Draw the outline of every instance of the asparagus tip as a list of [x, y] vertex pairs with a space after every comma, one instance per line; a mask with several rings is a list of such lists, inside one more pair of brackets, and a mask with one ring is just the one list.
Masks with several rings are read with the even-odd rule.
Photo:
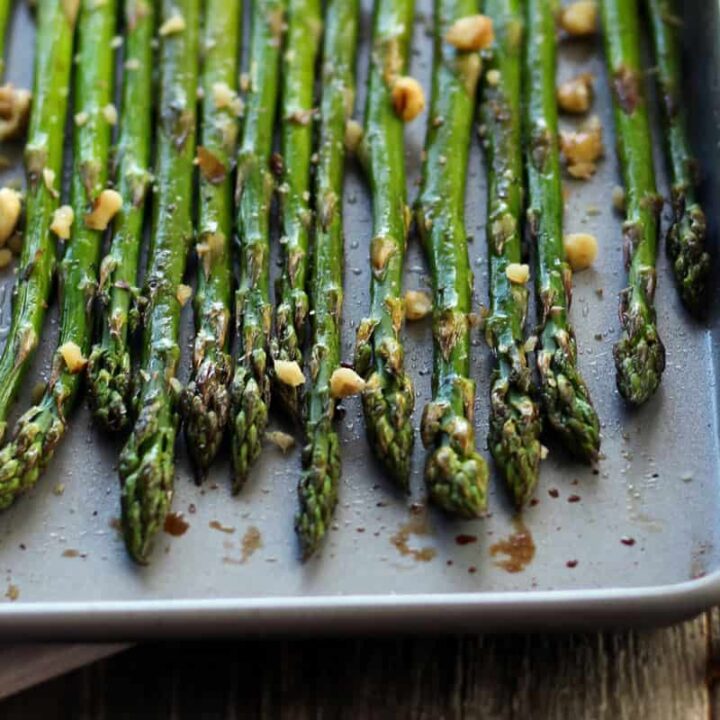
[[163, 401], [156, 400], [144, 406], [141, 412], [134, 429], [120, 457], [119, 472], [121, 483], [121, 500], [123, 533], [128, 553], [138, 564], [147, 564], [153, 539], [163, 526], [171, 504], [173, 494], [175, 427], [173, 422], [162, 421]]
[[706, 290], [706, 283], [710, 270], [710, 257], [705, 248], [707, 225], [706, 217], [701, 207], [696, 203], [687, 207], [669, 229], [667, 239], [667, 250], [672, 261], [675, 275], [683, 302], [690, 311], [696, 314], [701, 311]]
[[492, 387], [489, 444], [490, 450], [504, 478], [518, 508], [526, 504], [537, 486], [542, 449], [539, 437], [541, 429], [538, 406], [521, 386], [512, 379], [497, 377]]
[[326, 418], [311, 430], [309, 441], [303, 452], [303, 471], [298, 487], [298, 495], [300, 507], [295, 519], [295, 527], [299, 542], [302, 560], [307, 560], [317, 551], [330, 526], [338, 497], [338, 488], [341, 472], [341, 461], [338, 435], [332, 428], [330, 419]]
[[541, 351], [538, 356], [538, 363], [541, 379], [541, 392], [546, 414], [552, 428], [559, 436], [565, 447], [578, 458], [592, 464], [598, 459], [601, 440], [599, 419], [593, 405], [586, 385], [569, 353], [570, 349], [566, 343], [560, 342], [554, 351]]
[[264, 434], [268, 419], [269, 384], [265, 376], [262, 387], [247, 368], [238, 367], [231, 388], [232, 436], [232, 453], [234, 472], [233, 492], [238, 493], [246, 482], [250, 468], [261, 453]]
[[382, 382], [380, 373], [373, 373], [366, 384], [362, 397], [368, 435], [376, 454], [395, 482], [406, 493], [409, 489], [410, 468], [414, 441], [414, 435], [411, 418], [414, 407], [414, 390], [409, 376], [403, 371], [398, 371], [392, 375], [389, 382]]
[[128, 426], [130, 414], [128, 405], [131, 383], [131, 364], [129, 352], [117, 352], [96, 345], [90, 356], [87, 369], [89, 400], [94, 418], [109, 432], [120, 432]]
[[230, 410], [229, 392], [227, 386], [230, 379], [230, 363], [228, 355], [220, 354], [212, 359], [206, 358], [201, 364], [191, 382], [186, 386], [181, 395], [180, 406], [185, 422], [185, 434], [188, 448], [198, 482], [203, 480], [221, 445]]
[[641, 323], [630, 330], [626, 329], [622, 337], [614, 347], [614, 355], [617, 372], [617, 387], [622, 396], [631, 404], [640, 405], [647, 401], [658, 389], [665, 366], [665, 349], [660, 339], [654, 323]]
[[481, 516], [487, 508], [488, 467], [484, 458], [476, 451], [472, 424], [466, 418], [456, 414], [449, 403], [444, 401], [433, 401], [426, 406], [422, 423], [423, 444], [427, 447], [436, 447], [428, 457], [425, 470], [426, 483], [432, 502], [450, 514], [467, 518], [475, 518]]
[[65, 424], [57, 415], [50, 404], [41, 404], [30, 409], [19, 419], [13, 440], [0, 451], [0, 510], [9, 507], [17, 497], [35, 485], [40, 475], [51, 459], [65, 429]]

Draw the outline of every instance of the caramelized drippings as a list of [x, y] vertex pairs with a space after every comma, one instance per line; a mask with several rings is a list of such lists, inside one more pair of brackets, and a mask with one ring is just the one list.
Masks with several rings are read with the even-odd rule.
[[182, 513], [176, 512], [167, 514], [164, 524], [164, 531], [171, 536], [178, 537], [183, 536], [190, 526], [189, 524], [185, 519]]
[[494, 559], [498, 556], [505, 556], [495, 560], [495, 564], [509, 573], [517, 573], [522, 571], [533, 561], [536, 551], [536, 547], [530, 531], [520, 518], [514, 518], [513, 523], [515, 532], [508, 537], [493, 544], [490, 548], [490, 554]]
[[435, 558], [437, 554], [437, 549], [430, 547], [416, 548], [410, 547], [409, 542], [411, 536], [427, 536], [429, 533], [426, 516], [419, 514], [414, 508], [411, 509], [412, 517], [408, 522], [401, 525], [397, 532], [390, 538], [390, 542], [395, 546], [402, 556], [409, 557], [418, 562], [428, 562]]
[[235, 532], [235, 527], [222, 525], [219, 521], [215, 520], [211, 520], [209, 524], [210, 528], [224, 533], [231, 534]]

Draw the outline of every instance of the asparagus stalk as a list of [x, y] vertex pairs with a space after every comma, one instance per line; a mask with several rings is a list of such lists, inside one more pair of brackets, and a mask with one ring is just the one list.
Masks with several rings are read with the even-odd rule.
[[654, 300], [657, 277], [656, 269], [657, 241], [661, 201], [656, 190], [651, 138], [646, 100], [644, 94], [639, 42], [640, 33], [637, 0], [605, 0], [601, 5], [605, 34], [606, 55], [613, 91], [617, 145], [626, 193], [626, 220], [623, 227], [626, 264], [628, 271], [628, 288], [621, 293], [620, 312], [622, 335], [614, 349], [618, 389], [625, 399], [634, 404], [641, 404], [650, 398], [658, 388], [665, 365], [665, 351], [657, 330]]
[[470, 138], [481, 61], [478, 53], [458, 51], [444, 39], [447, 29], [458, 19], [473, 15], [476, 8], [475, 0], [435, 0], [434, 49], [432, 95], [421, 190], [416, 207], [416, 222], [429, 262], [433, 280], [434, 300], [433, 334], [434, 349], [433, 397], [423, 410], [422, 439], [428, 451], [425, 474], [431, 500], [447, 512], [467, 517], [476, 517], [486, 509], [488, 472], [485, 460], [476, 452], [473, 425], [475, 384], [470, 378], [470, 333], [469, 314], [471, 310], [473, 277], [469, 265], [464, 217], [465, 189]]
[[486, 321], [486, 337], [495, 357], [496, 366], [492, 377], [489, 448], [518, 506], [528, 501], [537, 484], [541, 451], [539, 408], [533, 397], [533, 382], [525, 351], [524, 329], [528, 306], [528, 291], [525, 285], [511, 282], [507, 276], [508, 266], [522, 262], [522, 229], [523, 183], [521, 85], [522, 77], [522, 44], [524, 20], [521, 0], [486, 0], [485, 12], [493, 22], [495, 38], [486, 67], [497, 79], [496, 83], [484, 82], [482, 90], [481, 117], [488, 170], [488, 212], [487, 233], [490, 279], [490, 314]]
[[150, 136], [152, 105], [152, 41], [154, 29], [154, 5], [147, 0], [125, 0], [124, 10], [126, 31], [125, 62], [122, 97], [122, 112], [116, 157], [117, 167], [117, 188], [123, 199], [123, 206], [115, 218], [113, 238], [109, 253], [101, 262], [99, 294], [102, 305], [102, 339], [93, 347], [88, 364], [89, 400], [96, 420], [109, 432], [117, 432], [126, 428], [130, 420], [129, 406], [132, 387], [129, 335], [137, 282], [139, 257], [145, 214], [145, 202], [150, 180]]
[[3, 75], [5, 66], [5, 53], [7, 28], [13, 5], [12, 0], [0, 0], [0, 79]]
[[572, 290], [572, 274], [565, 257], [563, 242], [563, 216], [564, 210], [558, 147], [558, 114], [555, 93], [556, 51], [555, 23], [552, 0], [528, 0], [526, 7], [528, 32], [525, 44], [526, 145], [529, 192], [528, 220], [537, 255], [537, 285], [540, 315], [540, 345], [537, 356], [544, 410], [550, 425], [570, 452], [589, 463], [596, 460], [600, 447], [599, 421], [591, 401], [588, 389], [576, 365], [576, 344], [573, 329], [568, 316]]
[[178, 395], [176, 373], [180, 352], [178, 341], [181, 301], [177, 295], [184, 274], [189, 246], [193, 235], [192, 211], [193, 162], [195, 155], [196, 101], [198, 80], [198, 42], [200, 18], [200, 0], [163, 0], [161, 4], [160, 96], [159, 117], [156, 140], [156, 200], [153, 213], [151, 250], [145, 284], [143, 355], [139, 389], [138, 418], [120, 457], [119, 472], [121, 481], [122, 519], [126, 546], [130, 555], [138, 562], [146, 563], [153, 537], [162, 526], [172, 500], [174, 477], [174, 448], [179, 419], [177, 409]]
[[205, 35], [201, 143], [199, 158], [200, 173], [198, 242], [197, 249], [199, 261], [195, 307], [196, 334], [193, 357], [193, 376], [182, 396], [182, 412], [185, 419], [185, 433], [188, 449], [198, 476], [202, 478], [216, 455], [223, 438], [229, 415], [229, 396], [228, 387], [231, 377], [231, 359], [228, 353], [228, 342], [232, 285], [231, 239], [232, 235], [232, 198], [231, 175], [236, 145], [240, 104], [237, 94], [237, 60], [241, 18], [241, 0], [208, 0], [205, 7]]
[[356, 369], [367, 381], [362, 398], [368, 438], [377, 456], [400, 487], [407, 490], [414, 437], [411, 420], [414, 404], [413, 384], [404, 367], [404, 352], [400, 334], [403, 318], [401, 294], [403, 267], [410, 213], [407, 207], [404, 150], [404, 124], [393, 109], [392, 86], [407, 70], [415, 0], [376, 0], [374, 13], [373, 48], [370, 64], [365, 119], [365, 133], [361, 150], [372, 191], [373, 207], [373, 237], [370, 250], [372, 272], [370, 316], [359, 324], [356, 343]]
[[340, 363], [340, 321], [343, 297], [343, 234], [342, 203], [345, 153], [343, 144], [346, 122], [351, 112], [355, 89], [354, 70], [358, 30], [359, 0], [330, 0], [326, 14], [327, 25], [324, 43], [323, 85], [317, 174], [314, 183], [317, 211], [311, 283], [312, 328], [311, 383], [308, 398], [306, 430], [308, 441], [303, 454], [303, 472], [298, 489], [300, 508], [295, 524], [303, 557], [307, 558], [318, 548], [330, 524], [337, 501], [341, 469], [339, 439], [332, 425], [335, 403], [330, 393], [330, 378]]
[[[80, 5], [79, 28], [79, 53], [74, 88], [76, 106], [87, 114], [87, 122], [75, 126], [73, 139], [74, 161], [71, 191], [75, 220], [70, 241], [60, 265], [61, 319], [59, 346], [54, 355], [48, 387], [39, 403], [28, 410], [18, 421], [13, 440], [0, 451], [0, 507], [8, 507], [17, 496], [35, 484], [52, 457], [67, 428], [70, 413], [79, 391], [84, 367], [83, 359], [90, 348], [92, 328], [92, 308], [97, 286], [97, 273], [103, 234], [91, 226], [89, 211], [95, 208], [106, 186], [111, 127], [104, 111], [112, 100], [113, 76], [113, 54], [111, 42], [115, 32], [115, 4], [113, 0], [98, 5], [92, 0], [84, 0]], [[73, 25], [67, 18], [50, 13], [43, 2], [40, 13], [47, 19], [55, 17], [63, 28]]]
[[681, 22], [676, 11], [676, 3], [671, 0], [646, 0], [650, 19], [657, 66], [661, 102], [664, 115], [667, 151], [672, 179], [672, 200], [674, 220], [667, 234], [666, 247], [672, 263], [680, 295], [687, 308], [696, 313], [702, 308], [710, 266], [710, 257], [706, 249], [707, 220], [697, 196], [697, 168], [687, 135], [687, 121], [682, 99], [681, 82], [683, 77], [681, 51], [678, 26]]
[[25, 235], [13, 307], [12, 322], [0, 361], [0, 440], [7, 426], [7, 417], [38, 344], [46, 313], [56, 261], [55, 243], [49, 230], [54, 212], [58, 206], [58, 192], [45, 178], [61, 178], [65, 128], [76, 15], [71, 6], [52, 0], [42, 0], [39, 5], [34, 80], [34, 99], [25, 154], [27, 183]]
[[239, 356], [231, 388], [232, 438], [232, 453], [235, 476], [234, 491], [239, 491], [246, 480], [250, 467], [260, 454], [267, 421], [270, 398], [270, 382], [268, 358], [272, 311], [269, 292], [269, 217], [273, 188], [270, 160], [278, 92], [280, 59], [287, 1], [283, 0], [255, 0], [252, 19], [249, 86], [246, 99], [245, 125], [238, 160], [238, 174], [236, 194], [238, 228], [240, 239], [240, 283], [236, 298], [239, 345]]
[[[308, 271], [308, 251], [309, 233], [312, 223], [309, 194], [313, 131], [312, 123], [315, 70], [322, 35], [321, 2], [317, 0], [290, 0], [287, 48], [283, 66], [283, 95], [281, 136], [284, 165], [281, 185], [284, 267], [278, 293], [280, 300], [277, 308], [276, 327], [277, 336], [273, 339], [272, 352], [274, 360], [294, 361], [302, 365], [302, 351], [308, 307], [308, 298], [305, 290]], [[276, 396], [292, 416], [299, 417], [302, 403], [302, 386], [295, 387], [282, 383], [275, 377]]]

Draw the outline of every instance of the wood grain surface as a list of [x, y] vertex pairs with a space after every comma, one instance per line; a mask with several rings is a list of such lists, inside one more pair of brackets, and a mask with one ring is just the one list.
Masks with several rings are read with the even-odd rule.
[[126, 720], [234, 720], [244, 718], [286, 718], [290, 720], [349, 718], [524, 720], [528, 719], [703, 720], [720, 716], [720, 610], [716, 610], [684, 624], [656, 631], [566, 635], [478, 636], [412, 639], [317, 639], [297, 641], [259, 640], [206, 644], [157, 644], [140, 646], [27, 691], [0, 703], [1, 720]]

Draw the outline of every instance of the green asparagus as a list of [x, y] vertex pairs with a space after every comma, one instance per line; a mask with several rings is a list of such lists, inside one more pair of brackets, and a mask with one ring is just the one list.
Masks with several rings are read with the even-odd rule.
[[487, 339], [495, 357], [496, 364], [491, 389], [489, 447], [518, 507], [528, 501], [537, 485], [541, 452], [539, 407], [533, 397], [533, 382], [525, 351], [524, 328], [528, 306], [528, 291], [526, 285], [511, 282], [507, 274], [508, 267], [522, 262], [522, 223], [523, 187], [521, 81], [522, 75], [523, 4], [520, 0], [486, 0], [485, 12], [493, 22], [496, 39], [488, 57], [486, 76], [497, 77], [497, 82], [484, 81], [482, 91], [481, 115], [488, 171], [488, 209], [487, 238], [490, 278], [490, 313], [485, 325]]
[[626, 266], [628, 270], [628, 288], [621, 293], [620, 314], [623, 334], [614, 349], [618, 389], [625, 399], [634, 404], [641, 404], [649, 399], [658, 388], [665, 365], [665, 350], [657, 331], [654, 297], [657, 280], [656, 263], [659, 214], [662, 202], [657, 193], [647, 106], [644, 93], [639, 41], [640, 33], [637, 0], [604, 0], [601, 6], [605, 32], [606, 57], [613, 91], [617, 145], [625, 188], [626, 202], [626, 220], [623, 227]]
[[119, 140], [116, 153], [118, 190], [123, 199], [123, 205], [115, 219], [113, 238], [109, 253], [101, 262], [99, 294], [102, 305], [102, 339], [92, 350], [88, 364], [89, 396], [95, 418], [108, 432], [117, 432], [126, 428], [130, 421], [129, 405], [132, 387], [129, 333], [134, 323], [137, 275], [145, 214], [145, 202], [150, 180], [149, 166], [152, 101], [152, 42], [154, 30], [154, 5], [147, 0], [126, 0], [124, 9], [126, 30], [125, 60]]
[[162, 527], [172, 500], [174, 480], [174, 448], [179, 420], [177, 408], [179, 391], [176, 374], [180, 353], [178, 341], [181, 300], [178, 296], [186, 265], [186, 258], [193, 235], [192, 214], [193, 165], [195, 153], [196, 103], [198, 80], [198, 45], [200, 18], [200, 0], [163, 0], [161, 4], [160, 97], [156, 144], [156, 199], [153, 210], [151, 250], [145, 284], [143, 353], [138, 403], [138, 418], [120, 458], [119, 471], [121, 481], [122, 519], [126, 546], [131, 557], [140, 563], [146, 563], [153, 537]]
[[6, 431], [8, 414], [39, 342], [50, 294], [56, 259], [56, 247], [49, 228], [58, 203], [59, 193], [51, 181], [61, 178], [64, 143], [64, 136], [72, 61], [74, 32], [77, 14], [73, 7], [53, 0], [43, 0], [39, 3], [34, 82], [34, 99], [25, 154], [27, 182], [25, 235], [13, 308], [12, 324], [0, 360], [0, 441]]
[[236, 146], [240, 103], [237, 93], [237, 60], [241, 18], [241, 0], [207, 0], [205, 8], [205, 29], [201, 142], [199, 150], [200, 184], [199, 220], [197, 252], [199, 260], [195, 313], [196, 334], [193, 357], [193, 377], [183, 393], [181, 405], [188, 449], [199, 478], [203, 477], [216, 455], [223, 438], [229, 415], [230, 405], [228, 388], [232, 366], [228, 348], [232, 279], [231, 242], [232, 234], [232, 197], [231, 174]]
[[707, 220], [697, 196], [697, 168], [687, 136], [687, 121], [682, 99], [681, 86], [683, 75], [679, 31], [680, 21], [674, 0], [646, 0], [651, 26], [657, 66], [661, 102], [664, 114], [667, 151], [672, 180], [672, 200], [674, 220], [667, 234], [666, 247], [672, 262], [678, 287], [682, 300], [691, 311], [698, 313], [702, 309], [710, 267], [710, 257], [706, 249]]
[[558, 145], [558, 112], [555, 93], [556, 47], [555, 23], [552, 0], [527, 0], [527, 35], [525, 45], [526, 146], [529, 193], [528, 223], [536, 249], [540, 323], [537, 362], [540, 375], [543, 406], [549, 423], [569, 451], [585, 461], [594, 462], [598, 457], [600, 442], [599, 421], [591, 401], [589, 392], [576, 364], [576, 341], [568, 315], [572, 292], [572, 274], [565, 257], [563, 241], [563, 218], [564, 208]]
[[303, 557], [307, 558], [317, 549], [329, 527], [337, 501], [341, 469], [339, 439], [332, 425], [335, 403], [330, 392], [330, 379], [340, 362], [340, 321], [343, 297], [343, 234], [342, 203], [345, 153], [343, 144], [347, 119], [351, 115], [355, 88], [354, 73], [358, 26], [359, 0], [330, 0], [326, 15], [327, 20], [322, 79], [323, 85], [318, 160], [315, 188], [317, 210], [311, 282], [312, 330], [312, 344], [306, 430], [308, 441], [303, 454], [303, 471], [298, 490], [300, 509], [295, 521]]
[[414, 0], [376, 0], [374, 14], [373, 45], [369, 71], [368, 92], [365, 113], [365, 133], [360, 150], [371, 185], [373, 204], [373, 238], [369, 249], [372, 272], [370, 317], [362, 321], [358, 329], [356, 343], [356, 369], [367, 381], [362, 398], [368, 437], [374, 451], [392, 477], [402, 489], [407, 489], [414, 436], [411, 418], [414, 407], [414, 386], [404, 367], [404, 351], [400, 336], [403, 320], [402, 275], [410, 214], [406, 202], [406, 187], [403, 120], [396, 114], [392, 100], [393, 85], [407, 72], [414, 11]]
[[272, 312], [269, 289], [269, 213], [274, 186], [270, 164], [278, 91], [280, 61], [287, 1], [283, 0], [255, 0], [252, 19], [249, 84], [246, 100], [245, 125], [238, 160], [238, 174], [236, 194], [237, 218], [240, 246], [240, 283], [236, 298], [236, 312], [238, 327], [239, 355], [231, 388], [232, 438], [232, 454], [235, 477], [233, 491], [238, 492], [246, 480], [251, 466], [260, 454], [267, 421], [270, 398], [270, 383], [268, 359]]
[[[283, 172], [280, 193], [282, 208], [284, 267], [278, 294], [280, 299], [277, 311], [277, 337], [273, 339], [272, 353], [274, 360], [302, 362], [302, 352], [308, 308], [308, 300], [305, 287], [308, 271], [308, 243], [312, 220], [309, 191], [313, 133], [312, 120], [315, 71], [322, 33], [321, 0], [290, 0], [287, 45], [283, 68], [282, 142]], [[299, 418], [302, 404], [302, 387], [285, 384], [275, 377], [276, 396], [292, 416]]]
[[5, 50], [7, 30], [9, 20], [13, 6], [13, 0], [0, 0], [0, 78], [3, 77], [5, 64]]
[[446, 31], [456, 20], [472, 15], [476, 7], [475, 0], [435, 0], [434, 49], [432, 95], [421, 190], [416, 209], [416, 222], [429, 262], [433, 280], [434, 296], [433, 330], [434, 348], [433, 399], [425, 407], [422, 420], [422, 440], [429, 453], [425, 470], [430, 499], [447, 512], [466, 517], [476, 517], [486, 509], [488, 473], [486, 461], [476, 452], [473, 425], [475, 384], [470, 378], [470, 320], [473, 278], [469, 263], [464, 217], [465, 188], [470, 139], [481, 60], [477, 51], [458, 51], [445, 38]]
[[[97, 276], [103, 233], [96, 223], [97, 211], [102, 212], [112, 128], [107, 111], [113, 96], [113, 54], [111, 42], [115, 32], [115, 1], [111, 0], [98, 5], [94, 0], [84, 0], [80, 5], [79, 28], [79, 52], [74, 87], [76, 107], [88, 115], [86, 122], [75, 126], [73, 139], [74, 159], [71, 193], [75, 220], [69, 244], [60, 265], [61, 319], [59, 346], [54, 355], [48, 386], [40, 402], [28, 410], [18, 421], [13, 440], [0, 451], [0, 507], [6, 508], [21, 494], [36, 483], [40, 474], [50, 461], [67, 428], [70, 413], [80, 388], [85, 357], [90, 347], [92, 328], [92, 308], [97, 286]], [[63, 16], [62, 25], [73, 25]], [[42, 5], [41, 13], [48, 11]]]

